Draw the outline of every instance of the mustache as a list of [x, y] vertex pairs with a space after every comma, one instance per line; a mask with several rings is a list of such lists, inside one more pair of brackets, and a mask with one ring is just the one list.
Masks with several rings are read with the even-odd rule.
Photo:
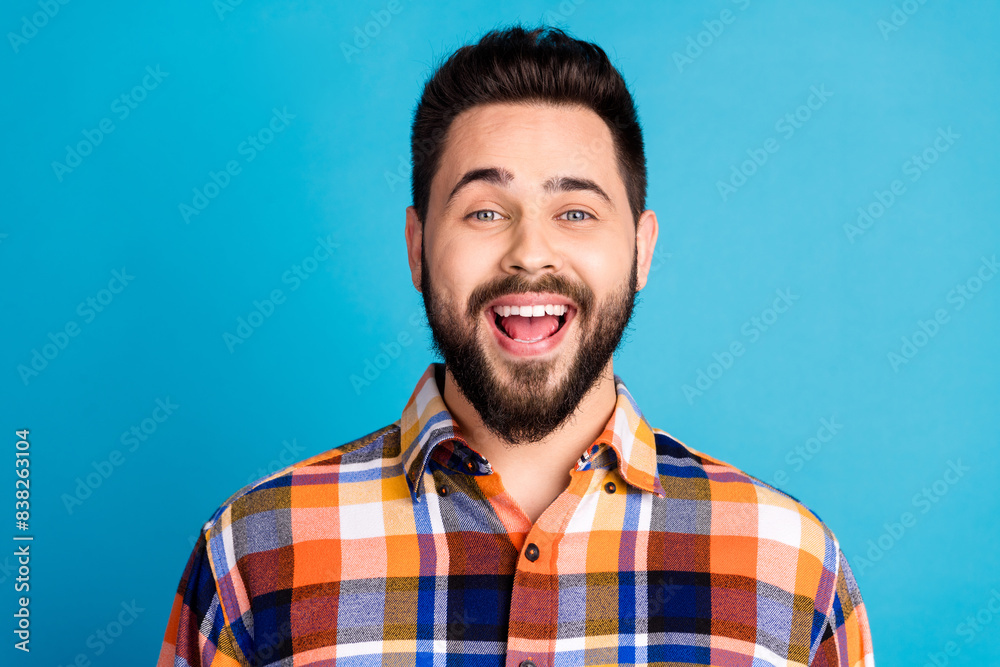
[[490, 281], [475, 288], [469, 298], [467, 316], [471, 319], [477, 317], [486, 304], [498, 298], [509, 295], [540, 292], [555, 293], [569, 298], [577, 305], [581, 316], [585, 317], [593, 307], [594, 298], [593, 293], [586, 285], [555, 274], [547, 274], [536, 280], [531, 281], [518, 274], [511, 274]]

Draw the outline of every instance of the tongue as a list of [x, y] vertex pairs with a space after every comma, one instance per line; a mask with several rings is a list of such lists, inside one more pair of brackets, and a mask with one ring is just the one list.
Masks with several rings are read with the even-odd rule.
[[524, 341], [533, 341], [548, 337], [557, 331], [559, 326], [559, 318], [555, 316], [522, 317], [512, 315], [501, 319], [503, 327], [510, 337]]

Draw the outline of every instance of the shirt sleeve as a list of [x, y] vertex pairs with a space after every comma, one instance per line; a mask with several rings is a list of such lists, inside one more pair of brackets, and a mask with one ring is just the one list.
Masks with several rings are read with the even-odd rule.
[[857, 584], [844, 553], [838, 549], [838, 571], [832, 608], [827, 617], [820, 643], [810, 667], [874, 667], [874, 661], [871, 636], [866, 610]]
[[158, 662], [156, 667], [239, 667], [248, 664], [242, 657], [233, 640], [232, 632], [221, 605], [217, 585], [210, 561], [205, 532], [203, 530], [188, 560], [175, 596]]

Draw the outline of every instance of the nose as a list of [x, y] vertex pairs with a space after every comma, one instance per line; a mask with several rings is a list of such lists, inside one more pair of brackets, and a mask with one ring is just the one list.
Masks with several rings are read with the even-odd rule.
[[502, 260], [504, 270], [509, 273], [519, 273], [528, 277], [558, 272], [562, 267], [562, 256], [557, 237], [557, 232], [548, 225], [536, 212], [526, 212], [510, 229], [507, 251]]

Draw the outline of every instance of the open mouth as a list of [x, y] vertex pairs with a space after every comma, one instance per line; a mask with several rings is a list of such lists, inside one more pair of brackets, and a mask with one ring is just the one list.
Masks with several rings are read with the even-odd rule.
[[570, 306], [563, 304], [539, 304], [541, 305], [503, 306], [497, 305], [492, 308], [495, 324], [498, 330], [509, 338], [517, 342], [531, 344], [549, 338], [557, 333], [565, 326]]
[[516, 358], [536, 358], [548, 355], [560, 348], [578, 312], [578, 307], [564, 296], [554, 293], [517, 293], [498, 298], [487, 305], [483, 314], [491, 324], [490, 328], [500, 348], [508, 354]]

